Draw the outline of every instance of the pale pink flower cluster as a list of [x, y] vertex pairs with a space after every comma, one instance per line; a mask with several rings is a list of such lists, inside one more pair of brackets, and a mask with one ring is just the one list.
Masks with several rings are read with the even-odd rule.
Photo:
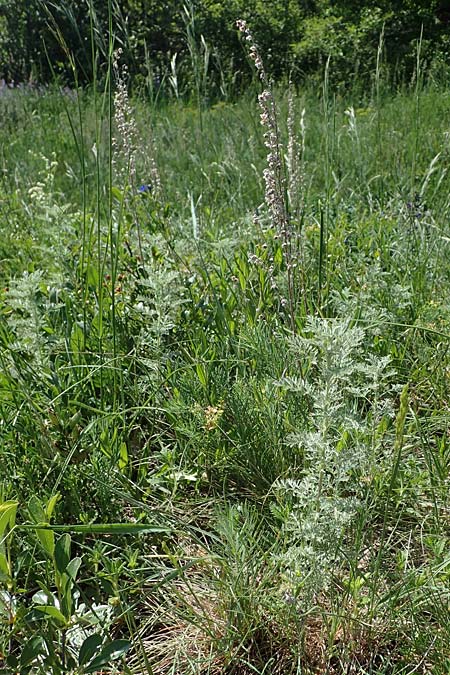
[[[264, 144], [268, 151], [266, 167], [263, 172], [263, 176], [265, 187], [265, 202], [268, 209], [272, 226], [276, 232], [276, 236], [281, 239], [283, 251], [287, 266], [289, 300], [282, 298], [280, 302], [283, 307], [289, 305], [292, 325], [294, 326], [294, 299], [293, 274], [296, 264], [293, 260], [292, 243], [292, 235], [287, 196], [289, 190], [287, 189], [280, 133], [277, 120], [277, 111], [274, 97], [270, 83], [264, 68], [263, 62], [251, 32], [244, 20], [238, 20], [236, 24], [238, 29], [244, 36], [246, 41], [250, 43], [249, 56], [254, 61], [256, 69], [264, 87], [264, 91], [257, 97], [260, 109], [260, 122], [264, 129]], [[291, 121], [290, 134], [293, 138], [293, 125]], [[289, 149], [294, 150], [293, 146]]]
[[267, 80], [262, 59], [259, 53], [258, 48], [254, 40], [250, 30], [244, 20], [240, 19], [236, 21], [236, 25], [238, 29], [244, 36], [246, 41], [250, 43], [249, 52], [249, 56], [254, 62], [261, 79], [265, 82]]
[[[114, 97], [114, 115], [115, 131], [112, 142], [113, 150], [113, 165], [117, 177], [133, 185], [136, 181], [136, 159], [140, 146], [138, 142], [139, 136], [133, 110], [129, 100], [127, 84], [128, 78], [128, 70], [125, 64], [120, 65], [120, 59], [122, 55], [122, 49], [118, 48], [114, 53], [113, 64], [113, 70], [116, 89]], [[161, 191], [161, 181], [154, 155], [153, 138], [145, 142], [148, 154], [150, 183], [152, 187], [152, 193], [157, 196]]]
[[122, 49], [120, 48], [114, 52], [113, 67], [116, 89], [114, 96], [114, 114], [115, 132], [112, 139], [113, 155], [113, 164], [117, 177], [123, 178], [129, 178], [132, 183], [135, 176], [135, 163], [137, 148], [137, 142], [138, 134], [136, 124], [131, 106], [129, 100], [127, 87], [128, 71], [126, 65], [120, 66], [120, 60], [122, 53]]
[[261, 125], [265, 128], [264, 137], [264, 143], [268, 151], [267, 158], [267, 165], [263, 172], [265, 187], [265, 201], [271, 217], [272, 224], [278, 235], [282, 238], [284, 247], [286, 248], [288, 235], [288, 215], [286, 209], [284, 194], [285, 190], [285, 180], [283, 171], [282, 152], [278, 128], [275, 103], [268, 79], [264, 69], [263, 62], [250, 30], [244, 20], [238, 20], [236, 24], [239, 31], [243, 33], [246, 40], [250, 43], [249, 54], [253, 61], [265, 88], [258, 97], [259, 106], [261, 111], [260, 116]]

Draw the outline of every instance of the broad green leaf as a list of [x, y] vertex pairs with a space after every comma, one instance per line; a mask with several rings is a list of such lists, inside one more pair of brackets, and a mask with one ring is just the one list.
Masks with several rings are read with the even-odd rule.
[[46, 522], [51, 520], [55, 507], [61, 496], [60, 493], [57, 493], [54, 495], [48, 500], [45, 511], [46, 515]]
[[[28, 503], [28, 510], [31, 518], [36, 524], [30, 527], [36, 530], [36, 534], [46, 554], [51, 558], [53, 558], [55, 545], [53, 532], [49, 532], [47, 527], [48, 525], [48, 520], [47, 515], [39, 499], [33, 494]], [[37, 528], [36, 525], [42, 526]]]
[[34, 610], [42, 613], [64, 626], [67, 623], [66, 618], [61, 611], [54, 606], [50, 605], [35, 605]]
[[53, 558], [55, 546], [55, 539], [54, 532], [48, 529], [47, 523], [44, 528], [36, 528], [36, 534], [46, 554], [51, 558]]
[[55, 545], [55, 549], [54, 553], [56, 569], [61, 576], [64, 573], [70, 561], [71, 539], [70, 535], [66, 533], [60, 536]]
[[65, 618], [68, 623], [72, 617], [73, 611], [72, 583], [67, 575], [63, 575], [63, 581], [64, 587], [62, 592], [61, 605], [61, 611]]
[[105, 666], [109, 665], [112, 661], [117, 659], [124, 655], [131, 647], [131, 643], [127, 640], [116, 640], [107, 645], [101, 650], [100, 654], [93, 659], [85, 669], [84, 673], [91, 673]]
[[81, 646], [79, 653], [78, 660], [80, 666], [87, 664], [89, 660], [93, 658], [101, 645], [102, 641], [102, 637], [97, 633], [87, 637]]
[[30, 499], [28, 503], [28, 510], [32, 520], [37, 524], [46, 523], [48, 519], [40, 501], [34, 494]]
[[72, 328], [70, 339], [70, 347], [73, 354], [78, 355], [79, 353], [84, 351], [85, 347], [85, 336], [82, 328], [78, 325], [74, 324]]
[[124, 198], [124, 196], [121, 190], [118, 188], [114, 186], [112, 186], [111, 189], [111, 193], [115, 199], [119, 202], [122, 202]]
[[50, 591], [44, 590], [39, 590], [32, 596], [31, 600], [34, 605], [40, 605], [47, 604], [55, 599], [53, 595]]
[[99, 281], [98, 271], [95, 265], [88, 265], [87, 269], [86, 270], [86, 279], [89, 286], [95, 288], [98, 286], [98, 279]]
[[128, 461], [128, 453], [127, 446], [125, 442], [120, 443], [119, 453], [119, 457], [118, 466], [120, 470], [122, 470], [127, 467]]
[[21, 656], [20, 662], [22, 667], [27, 665], [31, 663], [39, 656], [47, 653], [47, 647], [45, 642], [42, 636], [37, 636], [27, 641], [23, 649]]
[[0, 505], [0, 540], [2, 539], [7, 528], [12, 529], [10, 528], [14, 527], [17, 509], [19, 502], [10, 500], [11, 501], [7, 501]]
[[2, 576], [9, 578], [10, 576], [11, 578], [11, 570], [7, 559], [5, 554], [1, 551], [0, 552], [0, 580]]
[[6, 664], [11, 670], [11, 672], [14, 672], [18, 670], [19, 664], [18, 658], [14, 655], [9, 655], [6, 659]]
[[80, 567], [81, 565], [81, 558], [77, 557], [74, 557], [68, 564], [66, 570], [66, 572], [69, 578], [73, 581], [75, 581]]

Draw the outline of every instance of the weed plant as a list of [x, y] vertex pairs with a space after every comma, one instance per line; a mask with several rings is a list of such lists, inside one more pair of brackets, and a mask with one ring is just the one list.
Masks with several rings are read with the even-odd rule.
[[174, 94], [176, 70], [164, 99], [131, 100], [111, 34], [107, 82], [93, 91], [15, 91], [0, 99], [0, 113], [9, 137], [0, 152], [0, 362], [0, 668], [22, 674], [111, 672], [138, 673], [265, 673], [449, 673], [449, 498], [450, 456], [448, 429], [450, 303], [448, 158], [450, 94], [420, 77], [420, 50], [414, 85], [395, 92], [384, 86], [380, 54], [372, 91], [362, 97], [334, 95], [325, 76], [323, 90], [282, 91], [266, 80], [260, 109], [253, 91], [237, 101], [207, 105], [207, 83], [201, 73], [209, 48], [195, 43], [194, 18], [186, 13], [196, 86], [190, 106]]

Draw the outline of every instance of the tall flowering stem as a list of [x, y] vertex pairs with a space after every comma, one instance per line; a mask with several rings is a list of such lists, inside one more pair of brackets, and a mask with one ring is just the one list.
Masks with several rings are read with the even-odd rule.
[[[114, 106], [114, 115], [115, 133], [113, 137], [113, 165], [117, 178], [122, 180], [125, 185], [129, 184], [133, 189], [136, 184], [136, 163], [138, 152], [140, 147], [139, 134], [133, 110], [128, 95], [128, 70], [126, 65], [120, 63], [123, 49], [119, 48], [113, 54], [113, 71], [115, 83]], [[153, 138], [151, 135], [147, 141], [147, 162], [149, 166], [148, 176], [150, 180], [151, 189], [154, 196], [160, 196], [162, 186], [159, 171], [156, 163]]]
[[251, 32], [244, 20], [239, 20], [235, 23], [249, 45], [249, 56], [253, 61], [263, 86], [263, 90], [258, 97], [261, 124], [264, 128], [264, 144], [268, 151], [266, 167], [263, 172], [265, 188], [265, 201], [270, 217], [272, 226], [277, 236], [281, 239], [283, 252], [287, 267], [288, 295], [288, 303], [292, 330], [295, 330], [295, 317], [294, 268], [292, 244], [293, 236], [288, 201], [288, 189], [284, 166], [281, 138], [277, 116], [277, 109], [271, 85], [269, 80], [260, 54]]
[[127, 87], [128, 71], [126, 65], [120, 65], [120, 59], [122, 55], [122, 49], [120, 48], [114, 52], [113, 59], [113, 70], [116, 88], [114, 96], [114, 115], [115, 133], [112, 140], [113, 156], [113, 165], [117, 178], [121, 179], [127, 183], [135, 183], [137, 144], [138, 132], [132, 108], [129, 100]]
[[148, 182], [137, 189], [137, 158], [142, 156], [142, 144], [133, 109], [128, 94], [128, 69], [126, 65], [121, 63], [122, 49], [120, 48], [114, 52], [112, 66], [115, 88], [113, 103], [114, 117], [114, 131], [112, 139], [112, 166], [114, 178], [122, 184], [128, 208], [134, 212], [137, 229], [138, 244], [140, 259], [144, 259], [141, 230], [133, 199], [129, 199], [129, 190], [132, 194], [150, 192], [155, 200], [160, 199], [162, 192], [162, 186], [159, 172], [155, 157], [154, 143], [150, 128], [146, 128], [149, 135], [146, 143], [147, 175]]

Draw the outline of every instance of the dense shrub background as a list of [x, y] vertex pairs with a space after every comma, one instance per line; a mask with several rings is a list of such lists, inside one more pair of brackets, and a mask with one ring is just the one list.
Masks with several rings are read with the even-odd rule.
[[[409, 79], [414, 70], [417, 42], [422, 34], [422, 55], [424, 69], [432, 76], [438, 76], [450, 59], [450, 39], [449, 35], [450, 3], [446, 0], [360, 0], [356, 1], [338, 0], [228, 0], [222, 3], [211, 0], [146, 0], [112, 0], [111, 14], [115, 43], [123, 45], [135, 84], [150, 81], [157, 86], [170, 71], [171, 60], [176, 55], [175, 65], [181, 90], [188, 91], [194, 76], [192, 62], [194, 44], [203, 65], [207, 63], [208, 84], [225, 87], [228, 93], [236, 93], [250, 76], [251, 71], [235, 28], [236, 18], [246, 19], [259, 43], [271, 75], [278, 80], [289, 76], [297, 82], [321, 70], [330, 55], [333, 65], [333, 76], [338, 84], [350, 84], [356, 78], [368, 78], [374, 70], [380, 34], [384, 30], [383, 60], [395, 80]], [[71, 83], [72, 77], [68, 54], [73, 54], [80, 78], [88, 82], [106, 70], [100, 59], [92, 66], [92, 55], [90, 16], [94, 15], [94, 35], [100, 52], [105, 56], [108, 50], [109, 2], [95, 0], [52, 2], [48, 0], [0, 0], [0, 76], [8, 80], [48, 82], [56, 71], [64, 82]], [[68, 50], [61, 46], [62, 39]]]

